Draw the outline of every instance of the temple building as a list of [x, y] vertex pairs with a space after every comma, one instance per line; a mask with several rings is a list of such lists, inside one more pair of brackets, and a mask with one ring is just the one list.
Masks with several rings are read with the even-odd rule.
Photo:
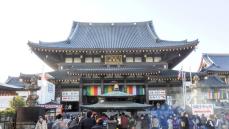
[[10, 107], [10, 103], [9, 102], [16, 96], [20, 96], [24, 98], [26, 101], [27, 95], [28, 97], [28, 93], [24, 88], [24, 84], [21, 82], [20, 82], [18, 77], [9, 77], [5, 83], [0, 83], [0, 110], [3, 110]]
[[229, 84], [229, 54], [215, 54], [205, 53], [202, 55], [201, 64], [200, 62], [199, 72], [204, 72], [208, 75], [218, 75], [224, 82], [225, 80], [225, 83]]
[[[199, 73], [202, 73], [202, 76], [199, 76], [196, 83], [193, 88], [194, 98], [194, 103], [211, 103], [217, 106], [224, 107], [229, 107], [229, 58], [229, 54], [215, 54], [203, 53], [199, 69]], [[201, 98], [200, 100], [200, 96], [202, 96]]]
[[[121, 91], [135, 96], [132, 101], [139, 103], [153, 104], [166, 102], [168, 96], [174, 105], [174, 103], [178, 103], [182, 94], [181, 80], [177, 78], [179, 71], [173, 70], [173, 68], [190, 54], [194, 50], [198, 43], [198, 40], [189, 41], [185, 40], [179, 41], [162, 40], [156, 33], [154, 27], [151, 21], [144, 22], [110, 23], [99, 23], [73, 22], [73, 24], [69, 35], [66, 40], [55, 42], [46, 42], [40, 41], [36, 43], [29, 41], [28, 44], [32, 51], [42, 60], [54, 70], [45, 74], [53, 77], [48, 80], [55, 84], [55, 98], [61, 102], [64, 106], [66, 111], [78, 111], [80, 106], [83, 105], [94, 104], [98, 102], [98, 96], [111, 92], [112, 92], [113, 82], [117, 82]], [[29, 83], [31, 75], [25, 74], [21, 74], [20, 77], [24, 83]]]

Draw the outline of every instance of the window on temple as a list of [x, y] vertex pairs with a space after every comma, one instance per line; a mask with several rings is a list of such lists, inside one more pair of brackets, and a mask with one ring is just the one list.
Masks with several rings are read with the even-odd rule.
[[86, 57], [85, 59], [85, 63], [92, 63], [93, 61], [92, 62], [92, 57]]
[[101, 58], [99, 57], [94, 57], [94, 63], [101, 63]]
[[154, 57], [154, 62], [160, 62], [161, 61], [161, 57]]
[[153, 62], [153, 57], [146, 57], [146, 62]]
[[75, 57], [74, 59], [74, 63], [81, 63], [81, 58], [79, 57]]
[[133, 62], [133, 57], [126, 57], [126, 62]]
[[142, 62], [142, 57], [135, 57], [135, 62]]
[[66, 58], [65, 59], [65, 63], [72, 63], [73, 62], [73, 58], [69, 57], [68, 57]]

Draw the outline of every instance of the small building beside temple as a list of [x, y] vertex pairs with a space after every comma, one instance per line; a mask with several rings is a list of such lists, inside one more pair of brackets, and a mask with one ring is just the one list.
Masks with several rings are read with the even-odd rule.
[[227, 107], [229, 108], [229, 61], [229, 54], [212, 54], [204, 53], [202, 57], [199, 69], [199, 72], [203, 75], [195, 78], [196, 82], [193, 86], [192, 90], [193, 98], [193, 103], [208, 103], [213, 104], [216, 106], [223, 107]]
[[0, 110], [3, 110], [10, 107], [10, 103], [9, 105], [10, 100], [11, 100], [16, 96], [20, 96], [24, 98], [26, 101], [26, 99], [28, 95], [28, 90], [27, 92], [24, 88], [24, 84], [21, 82], [20, 82], [18, 77], [9, 77], [5, 83], [0, 83]]
[[[42, 60], [54, 70], [54, 71], [46, 73], [54, 77], [48, 80], [55, 84], [55, 99], [65, 106], [65, 111], [78, 111], [80, 106], [83, 105], [94, 104], [98, 102], [98, 96], [111, 92], [112, 92], [112, 85], [115, 80], [118, 83], [121, 91], [135, 96], [132, 101], [139, 103], [153, 104], [160, 103], [165, 103], [168, 96], [173, 103], [179, 103], [182, 93], [181, 80], [177, 78], [179, 72], [172, 69], [190, 54], [194, 50], [198, 43], [198, 40], [189, 41], [185, 40], [177, 41], [173, 41], [161, 39], [156, 33], [153, 25], [151, 21], [147, 21], [145, 22], [108, 23], [73, 22], [73, 24], [69, 35], [66, 40], [55, 42], [46, 42], [40, 41], [36, 43], [29, 41], [28, 44], [32, 51]], [[24, 83], [30, 83], [31, 76], [26, 74], [21, 74], [20, 77]]]
[[225, 83], [229, 84], [229, 54], [215, 54], [205, 53], [202, 55], [201, 64], [200, 62], [199, 72], [203, 72], [207, 74], [208, 75], [216, 75], [220, 77]]

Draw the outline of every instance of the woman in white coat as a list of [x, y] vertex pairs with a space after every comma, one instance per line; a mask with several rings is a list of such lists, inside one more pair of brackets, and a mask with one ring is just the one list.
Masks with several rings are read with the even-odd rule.
[[39, 116], [39, 119], [36, 125], [35, 129], [47, 129], [47, 125], [46, 120], [44, 120], [42, 116]]

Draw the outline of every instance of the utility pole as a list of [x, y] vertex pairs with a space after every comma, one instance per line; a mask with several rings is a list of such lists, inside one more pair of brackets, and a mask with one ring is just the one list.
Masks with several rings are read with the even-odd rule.
[[186, 74], [182, 69], [181, 73], [182, 81], [183, 95], [183, 108], [186, 109], [186, 75], [184, 74]]

